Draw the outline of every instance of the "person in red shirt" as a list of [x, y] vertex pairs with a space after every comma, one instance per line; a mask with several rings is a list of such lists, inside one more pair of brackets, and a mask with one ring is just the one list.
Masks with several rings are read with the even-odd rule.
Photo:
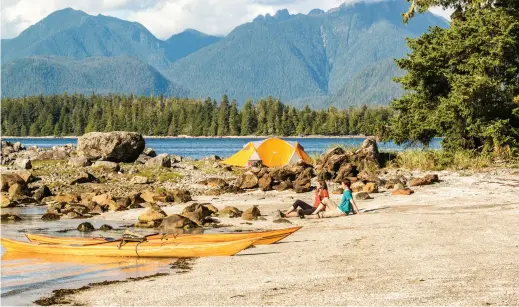
[[329, 195], [326, 182], [324, 181], [319, 181], [317, 184], [317, 188], [314, 194], [314, 201], [313, 206], [301, 200], [296, 200], [293, 204], [288, 210], [281, 214], [283, 216], [290, 217], [294, 216], [298, 216], [303, 219], [305, 215], [310, 215], [317, 214], [322, 211], [326, 210], [327, 205], [329, 202]]

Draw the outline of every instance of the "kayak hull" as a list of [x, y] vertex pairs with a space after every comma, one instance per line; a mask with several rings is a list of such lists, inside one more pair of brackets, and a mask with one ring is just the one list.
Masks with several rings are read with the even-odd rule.
[[[226, 242], [239, 240], [252, 239], [256, 240], [254, 245], [263, 245], [275, 243], [285, 238], [300, 229], [302, 227], [293, 227], [284, 229], [269, 231], [258, 232], [238, 233], [206, 234], [198, 234], [194, 235], [186, 234], [161, 236], [163, 235], [153, 235], [146, 237], [147, 241], [152, 242], [168, 242], [179, 243], [184, 242], [197, 243], [220, 242]], [[106, 242], [109, 240], [103, 238], [90, 238], [68, 237], [58, 237], [36, 234], [26, 234], [26, 236], [31, 242], [36, 243], [70, 244], [82, 245]]]
[[1, 243], [8, 252], [47, 254], [84, 256], [115, 257], [154, 257], [183, 258], [196, 257], [219, 256], [232, 256], [249, 247], [255, 242], [251, 239], [233, 241], [227, 242], [215, 242], [201, 243], [167, 242], [163, 243], [157, 242], [128, 242], [119, 247], [121, 242], [105, 242], [87, 245], [44, 244], [30, 243], [8, 239], [1, 238]]

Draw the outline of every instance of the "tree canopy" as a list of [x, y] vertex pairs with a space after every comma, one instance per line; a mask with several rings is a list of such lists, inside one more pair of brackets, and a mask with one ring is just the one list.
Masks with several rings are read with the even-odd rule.
[[433, 28], [419, 38], [406, 40], [411, 51], [407, 58], [396, 60], [398, 67], [406, 71], [407, 75], [396, 79], [408, 91], [403, 97], [392, 101], [392, 107], [397, 111], [390, 130], [390, 138], [400, 144], [410, 142], [420, 142], [427, 145], [434, 136], [444, 136], [443, 147], [448, 150], [461, 149], [501, 153], [504, 149], [508, 152], [519, 147], [519, 1], [510, 0], [413, 0], [411, 7], [420, 11], [434, 5], [457, 8], [458, 15], [454, 16], [449, 29]]

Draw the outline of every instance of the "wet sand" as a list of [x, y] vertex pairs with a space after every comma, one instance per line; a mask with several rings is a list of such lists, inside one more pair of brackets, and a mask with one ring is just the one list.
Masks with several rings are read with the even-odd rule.
[[[77, 304], [115, 306], [217, 305], [519, 305], [519, 231], [519, 175], [512, 175], [510, 170], [502, 169], [473, 174], [439, 172], [442, 182], [431, 186], [414, 188], [416, 193], [410, 196], [393, 196], [388, 192], [373, 194], [374, 199], [357, 202], [363, 214], [338, 218], [306, 220], [292, 219], [293, 224], [304, 226], [301, 230], [277, 244], [249, 249], [234, 257], [199, 258], [192, 262], [192, 271], [140, 281], [102, 286], [96, 286], [67, 297]], [[241, 195], [201, 196], [195, 200], [211, 202], [221, 208], [227, 204], [244, 209], [257, 204], [264, 215], [288, 206], [298, 197], [310, 201], [312, 193], [302, 194], [255, 191]], [[240, 219], [222, 219], [222, 224], [233, 224], [242, 229], [267, 229], [287, 227], [289, 224], [273, 224], [271, 215], [264, 221], [256, 221], [249, 224]], [[140, 210], [104, 214], [103, 218], [135, 220]], [[183, 206], [165, 207], [167, 213], [180, 212]], [[333, 195], [336, 200], [341, 196]]]

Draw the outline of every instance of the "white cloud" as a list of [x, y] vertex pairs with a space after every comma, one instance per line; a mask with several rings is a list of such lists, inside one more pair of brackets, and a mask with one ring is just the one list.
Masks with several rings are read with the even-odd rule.
[[[31, 25], [37, 22], [54, 11], [68, 7], [85, 11], [90, 14], [101, 14], [113, 16], [132, 21], [140, 22], [158, 37], [164, 39], [187, 28], [193, 28], [209, 34], [224, 35], [240, 24], [250, 21], [259, 14], [274, 14], [277, 10], [286, 8], [292, 13], [308, 13], [311, 9], [318, 8], [325, 10], [339, 6], [344, 0], [322, 0], [318, 2], [314, 0], [36, 0], [1, 0], [1, 38], [8, 38], [14, 37]], [[345, 0], [349, 3], [354, 0]]]

